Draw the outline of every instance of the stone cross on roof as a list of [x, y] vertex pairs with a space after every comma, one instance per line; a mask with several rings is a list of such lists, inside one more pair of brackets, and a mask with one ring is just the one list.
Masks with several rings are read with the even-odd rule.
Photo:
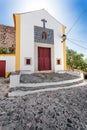
[[43, 27], [45, 31], [45, 23], [48, 22], [44, 19], [40, 20], [43, 22]]

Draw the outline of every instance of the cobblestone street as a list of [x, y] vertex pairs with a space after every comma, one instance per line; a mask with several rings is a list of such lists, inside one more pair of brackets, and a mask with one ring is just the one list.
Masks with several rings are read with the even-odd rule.
[[[0, 96], [0, 130], [87, 130], [87, 85], [83, 86], [74, 88], [63, 89], [55, 91], [40, 92], [20, 97], [19, 96], [15, 97], [10, 97]], [[6, 79], [0, 78], [0, 92], [6, 89], [8, 91], [9, 79]], [[3, 88], [2, 86], [3, 84]]]

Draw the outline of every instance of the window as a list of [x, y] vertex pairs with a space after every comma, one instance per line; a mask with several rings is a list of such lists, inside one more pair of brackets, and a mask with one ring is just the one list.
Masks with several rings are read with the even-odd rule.
[[47, 39], [47, 35], [46, 32], [42, 32], [42, 39], [45, 40]]
[[25, 65], [31, 65], [31, 58], [25, 58]]
[[60, 65], [61, 64], [61, 60], [59, 59], [57, 59], [57, 65]]
[[26, 59], [26, 65], [29, 65], [30, 63], [30, 59]]

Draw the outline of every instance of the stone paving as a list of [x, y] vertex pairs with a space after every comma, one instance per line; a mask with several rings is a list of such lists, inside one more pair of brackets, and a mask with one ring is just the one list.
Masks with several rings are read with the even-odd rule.
[[69, 80], [78, 78], [78, 76], [66, 73], [66, 72], [62, 73], [35, 73], [28, 75], [30, 74], [22, 74], [20, 78], [20, 82], [23, 83], [41, 83], [48, 82], [48, 83], [52, 82], [56, 82], [65, 80]]
[[79, 87], [73, 88], [58, 90], [54, 91], [42, 92], [31, 94], [25, 96], [19, 97], [9, 97], [11, 98], [2, 97], [0, 100], [0, 126], [1, 130], [87, 130], [87, 86], [83, 86]]
[[[40, 92], [36, 93], [28, 94], [25, 96], [19, 97], [21, 96], [8, 97], [0, 96], [0, 130], [87, 130], [87, 85], [85, 84], [78, 87], [78, 83], [76, 88], [74, 84], [72, 88], [65, 89], [61, 89], [54, 91]], [[0, 79], [1, 84], [0, 87], [1, 88], [3, 88], [4, 85], [4, 88], [9, 85], [9, 79], [3, 80], [5, 79]]]
[[6, 78], [1, 78], [0, 76], [0, 97], [5, 96], [6, 96], [7, 92], [8, 94], [9, 88], [9, 81], [10, 83], [9, 78], [4, 79]]
[[35, 92], [50, 91], [48, 90], [54, 91], [62, 88], [63, 86], [64, 88], [67, 87], [65, 88], [69, 87], [73, 87], [73, 85], [77, 86], [77, 85], [79, 86], [84, 85], [86, 84], [81, 82], [83, 82], [83, 80], [80, 76], [80, 73], [79, 75], [74, 73], [63, 71], [62, 72], [54, 73], [41, 73], [25, 74], [21, 74], [20, 77], [20, 82], [14, 86], [15, 82], [14, 83], [13, 85], [10, 85], [10, 91], [9, 96], [23, 96], [27, 94], [35, 93]]
[[39, 83], [33, 84], [35, 83], [31, 84], [33, 83], [27, 84], [20, 84], [20, 85], [16, 87], [10, 88], [9, 92], [9, 96], [23, 96], [29, 94], [41, 92], [51, 91], [55, 91], [61, 89], [65, 89], [77, 87], [87, 85], [87, 83], [86, 82], [81, 79], [83, 78], [77, 78], [79, 79], [68, 80], [67, 82], [67, 80], [60, 82], [62, 81], [58, 82], [44, 83]]
[[[67, 79], [69, 83], [70, 78], [72, 80], [71, 82], [74, 80], [79, 81], [79, 77], [74, 75], [68, 74], [64, 72], [65, 73], [39, 73], [29, 74], [25, 74], [21, 75], [20, 80], [20, 82], [22, 86], [26, 86], [29, 87], [30, 90], [30, 87], [33, 89], [32, 87], [40, 87], [44, 86], [46, 87], [47, 85], [49, 89], [50, 87], [48, 86], [56, 85], [61, 85], [62, 82], [62, 84], [67, 83]], [[7, 94], [9, 90], [9, 78], [5, 79], [4, 78], [0, 78], [0, 96], [7, 96]]]

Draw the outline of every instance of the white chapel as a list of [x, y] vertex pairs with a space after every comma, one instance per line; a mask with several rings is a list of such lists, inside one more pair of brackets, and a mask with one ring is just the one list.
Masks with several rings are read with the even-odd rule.
[[39, 10], [25, 13], [17, 14], [13, 14], [15, 30], [15, 39], [16, 37], [15, 44], [16, 48], [15, 49], [15, 54], [13, 55], [7, 54], [1, 55], [0, 53], [0, 61], [2, 61], [3, 60], [5, 65], [3, 66], [5, 67], [4, 70], [5, 75], [9, 73], [10, 72], [16, 71], [20, 71], [25, 70], [23, 71], [39, 72], [56, 72], [62, 70], [66, 70], [66, 42], [62, 40], [62, 36], [65, 35], [65, 29], [66, 27], [58, 21], [45, 10], [43, 9], [41, 10]]

